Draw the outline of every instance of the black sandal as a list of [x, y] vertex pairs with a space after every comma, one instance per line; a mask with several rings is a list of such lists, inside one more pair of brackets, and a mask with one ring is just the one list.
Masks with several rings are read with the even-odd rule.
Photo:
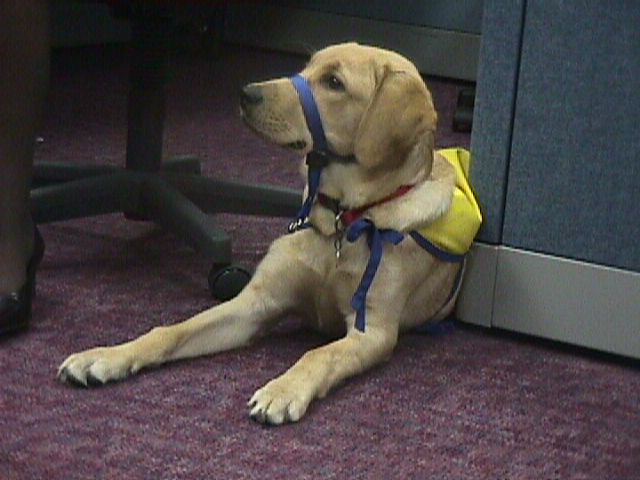
[[31, 318], [32, 302], [35, 292], [35, 283], [36, 271], [43, 257], [45, 248], [43, 239], [36, 226], [34, 229], [34, 250], [27, 266], [27, 276], [25, 284], [19, 290], [0, 297], [0, 335], [21, 330], [27, 329]]

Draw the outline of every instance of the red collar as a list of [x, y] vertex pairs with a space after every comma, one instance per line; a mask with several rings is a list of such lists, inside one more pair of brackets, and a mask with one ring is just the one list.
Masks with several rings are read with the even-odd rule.
[[380, 200], [364, 206], [352, 209], [345, 209], [341, 207], [339, 201], [322, 193], [318, 193], [318, 202], [323, 206], [331, 210], [335, 213], [337, 218], [339, 217], [345, 227], [349, 226], [357, 220], [369, 209], [393, 200], [409, 192], [413, 187], [413, 185], [403, 185], [390, 195]]

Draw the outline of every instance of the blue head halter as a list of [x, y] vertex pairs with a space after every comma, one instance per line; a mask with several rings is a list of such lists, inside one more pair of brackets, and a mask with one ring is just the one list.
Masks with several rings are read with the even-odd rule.
[[327, 143], [319, 111], [311, 88], [307, 80], [301, 74], [297, 74], [291, 78], [292, 83], [298, 94], [304, 113], [306, 122], [312, 136], [314, 151], [321, 153], [327, 151]]
[[308, 168], [308, 190], [307, 197], [297, 215], [296, 220], [289, 225], [289, 231], [293, 232], [306, 226], [308, 217], [318, 192], [322, 170], [330, 161], [334, 160], [346, 163], [354, 161], [354, 157], [341, 157], [329, 151], [320, 113], [311, 88], [307, 80], [301, 74], [296, 74], [290, 79], [298, 94], [308, 128], [311, 134], [313, 142], [313, 150], [307, 154], [306, 161]]

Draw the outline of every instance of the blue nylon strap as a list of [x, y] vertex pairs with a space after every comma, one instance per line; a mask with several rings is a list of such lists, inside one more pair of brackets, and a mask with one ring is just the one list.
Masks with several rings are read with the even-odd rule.
[[311, 211], [319, 187], [322, 168], [314, 168], [308, 167], [308, 189], [307, 198], [305, 199], [301, 208], [296, 215], [296, 222], [294, 222], [296, 229], [305, 228], [308, 226], [307, 219]]
[[413, 231], [409, 233], [416, 243], [435, 257], [443, 261], [453, 263], [459, 263], [463, 261], [466, 255], [461, 255], [448, 252], [438, 247], [431, 242], [426, 238], [416, 231]]
[[354, 243], [362, 234], [367, 233], [367, 242], [371, 251], [368, 263], [360, 283], [351, 301], [351, 305], [356, 312], [356, 316], [355, 327], [364, 333], [366, 321], [365, 315], [366, 307], [366, 297], [382, 259], [384, 243], [391, 243], [395, 245], [399, 244], [403, 240], [404, 235], [396, 230], [386, 229], [378, 229], [370, 220], [361, 218], [352, 224], [347, 233], [347, 240]]
[[[378, 229], [372, 221], [362, 218], [352, 224], [347, 233], [347, 240], [352, 243], [356, 241], [365, 233], [367, 234], [367, 242], [371, 253], [365, 271], [358, 287], [350, 302], [356, 313], [355, 327], [363, 333], [365, 330], [366, 320], [365, 316], [366, 308], [366, 297], [373, 281], [383, 256], [383, 248], [385, 243], [398, 244], [405, 238], [401, 232], [391, 229]], [[441, 249], [430, 242], [416, 231], [412, 231], [408, 234], [423, 248], [437, 258], [449, 262], [460, 262], [464, 259], [464, 255], [452, 254]]]
[[301, 74], [296, 74], [290, 79], [298, 94], [301, 105], [305, 116], [306, 122], [312, 136], [314, 144], [312, 149], [319, 152], [326, 152], [327, 148], [327, 143], [320, 114], [311, 88], [307, 80]]
[[[297, 92], [304, 113], [305, 119], [313, 140], [313, 151], [307, 155], [319, 155], [327, 151], [327, 144], [321, 119], [310, 85], [302, 75], [297, 74], [290, 79]], [[289, 230], [292, 232], [298, 229], [308, 227], [307, 220], [316, 197], [320, 183], [320, 179], [322, 171], [322, 162], [308, 162], [308, 190], [307, 197], [296, 216], [296, 221], [290, 225]]]

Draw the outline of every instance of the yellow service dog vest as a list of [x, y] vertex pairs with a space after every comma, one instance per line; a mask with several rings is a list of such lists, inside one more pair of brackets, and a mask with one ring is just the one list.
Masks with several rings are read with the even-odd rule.
[[482, 215], [478, 203], [470, 185], [469, 177], [470, 154], [466, 149], [457, 148], [441, 149], [437, 152], [447, 159], [456, 171], [456, 186], [453, 196], [451, 207], [444, 215], [429, 225], [417, 230], [419, 234], [440, 249], [455, 255], [464, 255], [469, 249], [482, 223]]

